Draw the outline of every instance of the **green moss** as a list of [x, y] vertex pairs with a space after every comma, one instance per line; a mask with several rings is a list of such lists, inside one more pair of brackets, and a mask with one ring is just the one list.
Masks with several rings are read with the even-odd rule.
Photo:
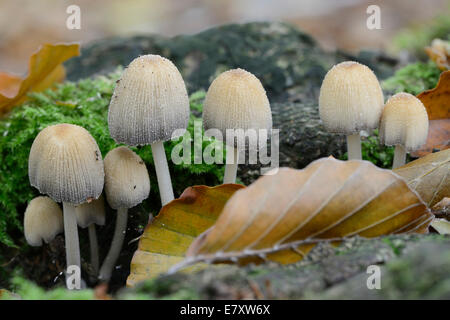
[[94, 300], [94, 294], [93, 290], [88, 289], [82, 290], [67, 290], [66, 288], [60, 287], [50, 290], [46, 290], [38, 286], [32, 282], [23, 278], [19, 277], [15, 277], [12, 281], [13, 287], [12, 294], [6, 295], [2, 295], [1, 299], [8, 300], [8, 299], [39, 300]]
[[[392, 168], [394, 153], [394, 147], [390, 147], [380, 144], [378, 136], [378, 129], [373, 131], [371, 136], [361, 138], [361, 147], [362, 159], [369, 161], [382, 168], [386, 168], [390, 169]], [[339, 159], [344, 160], [348, 160], [348, 154], [346, 153]]]
[[407, 92], [416, 95], [424, 91], [435, 87], [438, 81], [441, 72], [434, 62], [430, 61], [426, 63], [419, 62], [410, 64], [399, 70], [391, 77], [383, 81], [382, 84], [383, 89], [393, 94], [400, 92]]
[[[120, 69], [108, 76], [82, 80], [78, 82], [66, 82], [60, 85], [54, 90], [48, 90], [42, 93], [34, 93], [30, 95], [30, 100], [15, 109], [7, 118], [0, 120], [0, 153], [1, 157], [0, 170], [0, 233], [0, 242], [7, 246], [21, 245], [23, 241], [22, 230], [22, 214], [28, 201], [37, 195], [37, 190], [29, 186], [28, 171], [28, 156], [33, 141], [37, 134], [47, 126], [59, 123], [70, 123], [82, 126], [88, 130], [96, 140], [104, 157], [109, 150], [117, 146], [110, 136], [107, 124], [107, 115], [109, 103], [115, 84], [121, 73]], [[176, 165], [169, 161], [175, 194], [180, 194], [186, 187], [196, 184], [214, 185], [221, 181], [223, 174], [223, 166], [203, 164], [186, 164]], [[143, 205], [147, 209], [152, 206], [154, 213], [160, 205], [157, 181], [153, 166], [153, 160], [150, 147], [131, 148], [138, 153], [146, 163], [149, 170], [151, 182], [151, 194], [148, 201]], [[194, 133], [194, 122], [201, 114], [203, 98], [206, 94], [202, 91], [194, 93], [191, 97], [191, 106], [192, 110], [188, 130], [192, 137]], [[169, 159], [173, 148], [179, 141], [165, 142], [166, 153]], [[203, 148], [213, 142], [203, 139]]]

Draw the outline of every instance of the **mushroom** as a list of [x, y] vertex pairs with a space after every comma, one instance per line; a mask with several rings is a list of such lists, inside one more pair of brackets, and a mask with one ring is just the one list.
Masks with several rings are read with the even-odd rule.
[[98, 199], [87, 202], [75, 207], [75, 211], [77, 220], [77, 224], [82, 228], [88, 228], [89, 237], [90, 245], [90, 252], [91, 262], [94, 274], [96, 276], [98, 275], [99, 267], [99, 255], [98, 244], [95, 224], [103, 226], [105, 223], [105, 214], [104, 199], [102, 195]]
[[36, 137], [32, 145], [29, 157], [28, 170], [30, 184], [38, 189], [41, 193], [46, 194], [55, 201], [63, 203], [64, 226], [67, 266], [80, 266], [80, 256], [77, 224], [75, 210], [75, 205], [90, 201], [99, 197], [103, 189], [104, 179], [103, 161], [97, 143], [87, 130], [79, 126], [70, 124], [56, 124], [43, 129]]
[[123, 143], [133, 146], [150, 144], [152, 151], [162, 205], [166, 204], [174, 199], [170, 175], [163, 142], [176, 137], [171, 135], [176, 131], [178, 135], [182, 135], [188, 124], [189, 116], [189, 101], [187, 91], [181, 75], [175, 65], [169, 60], [157, 55], [145, 55], [134, 59], [123, 73], [121, 78], [117, 83], [109, 106], [108, 123], [111, 136], [117, 143]]
[[393, 164], [393, 169], [405, 164], [406, 158], [406, 153], [417, 150], [426, 142], [428, 134], [428, 115], [425, 107], [421, 101], [413, 95], [402, 92], [393, 96], [387, 101], [382, 114], [379, 134], [381, 143], [391, 146], [395, 145], [394, 159]]
[[140, 203], [148, 197], [150, 190], [150, 181], [147, 169], [145, 164], [141, 158], [127, 147], [122, 146], [109, 151], [104, 160], [105, 170], [105, 189], [106, 197], [110, 207], [117, 210], [116, 224], [112, 242], [110, 249], [100, 270], [99, 277], [101, 280], [108, 281], [112, 275], [112, 271], [121, 250], [126, 231], [128, 213], [128, 209], [133, 207]]
[[42, 246], [42, 240], [46, 243], [48, 243], [55, 238], [55, 236], [63, 231], [63, 217], [62, 212], [58, 204], [48, 197], [44, 196], [39, 196], [30, 201], [26, 209], [24, 216], [24, 232], [27, 243], [32, 246]]
[[262, 130], [270, 131], [272, 127], [272, 118], [270, 104], [265, 91], [259, 79], [251, 73], [242, 69], [233, 69], [220, 74], [211, 84], [206, 95], [203, 110], [203, 125], [205, 130], [213, 129], [217, 129], [222, 133], [223, 141], [227, 143], [229, 150], [231, 147], [233, 154], [233, 159], [231, 162], [227, 160], [223, 183], [235, 183], [239, 158], [239, 153], [237, 141], [233, 138], [232, 142], [227, 135], [227, 130], [233, 130], [241, 129], [245, 131], [249, 129], [257, 131]]
[[338, 64], [328, 71], [322, 83], [319, 98], [319, 109], [320, 117], [327, 131], [334, 133], [345, 134], [347, 138], [348, 159], [361, 159], [361, 152], [360, 131], [365, 130], [369, 132], [378, 127], [379, 122], [383, 108], [384, 99], [382, 90], [375, 74], [366, 66], [356, 62], [351, 61], [347, 61]]

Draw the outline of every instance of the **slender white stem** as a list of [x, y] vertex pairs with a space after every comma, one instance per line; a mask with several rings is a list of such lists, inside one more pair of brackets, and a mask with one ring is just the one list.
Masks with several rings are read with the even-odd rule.
[[121, 208], [117, 210], [116, 224], [111, 246], [107, 255], [103, 263], [99, 273], [99, 279], [104, 281], [108, 281], [111, 277], [114, 266], [119, 256], [123, 243], [126, 231], [127, 222], [128, 214], [128, 209], [124, 208]]
[[395, 148], [394, 155], [393, 166], [392, 168], [394, 169], [404, 165], [406, 161], [406, 149], [401, 145], [396, 145]]
[[359, 132], [355, 134], [347, 136], [347, 144], [348, 156], [348, 160], [357, 159], [355, 160], [360, 160], [362, 159], [361, 152], [361, 144]]
[[151, 144], [152, 151], [158, 183], [159, 188], [160, 192], [161, 202], [163, 206], [174, 199], [173, 188], [172, 189], [171, 179], [164, 147], [162, 141]]
[[95, 223], [93, 223], [88, 226], [90, 245], [90, 249], [91, 263], [93, 268], [94, 274], [97, 277], [99, 269], [99, 256], [98, 243], [96, 234], [96, 230]]
[[228, 150], [232, 152], [233, 159], [229, 159], [229, 156], [227, 156], [227, 162], [225, 165], [225, 170], [223, 183], [225, 184], [230, 183], [235, 183], [237, 174], [238, 162], [238, 155], [239, 157], [238, 149], [233, 147], [229, 147]]
[[66, 254], [66, 268], [70, 266], [76, 266], [80, 269], [80, 254], [78, 233], [76, 217], [75, 208], [73, 205], [64, 202], [63, 205], [64, 227], [65, 240]]

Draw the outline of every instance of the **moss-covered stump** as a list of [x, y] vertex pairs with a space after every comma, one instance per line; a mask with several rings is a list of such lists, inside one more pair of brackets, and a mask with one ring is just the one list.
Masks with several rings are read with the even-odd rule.
[[[160, 277], [154, 280], [141, 283], [137, 287], [124, 290], [117, 296], [123, 298], [174, 298], [197, 299], [291, 299], [324, 298], [347, 299], [370, 298], [450, 298], [450, 238], [432, 234], [427, 235], [405, 235], [391, 236], [370, 240], [356, 238], [345, 241], [337, 249], [326, 245], [317, 246], [302, 262], [285, 266], [270, 264], [240, 268], [233, 266], [227, 266], [220, 269], [211, 268], [192, 274], [178, 274]], [[366, 272], [368, 265], [381, 264], [381, 290], [368, 290], [366, 283], [369, 276]]]

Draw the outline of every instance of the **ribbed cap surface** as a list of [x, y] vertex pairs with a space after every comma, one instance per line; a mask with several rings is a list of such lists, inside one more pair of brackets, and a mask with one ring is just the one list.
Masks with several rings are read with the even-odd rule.
[[130, 208], [135, 206], [140, 203], [148, 197], [150, 190], [150, 181], [147, 169], [145, 164], [140, 157], [128, 148], [122, 146], [112, 150], [105, 156], [105, 189], [107, 200], [110, 206], [115, 209], [124, 208]]
[[31, 148], [28, 165], [28, 172], [31, 185], [35, 187], [42, 193], [48, 195], [57, 202], [65, 202], [73, 204], [80, 204], [85, 202], [90, 199], [95, 199], [99, 197], [102, 191], [104, 182], [104, 174], [102, 157], [100, 151], [96, 142], [89, 132], [82, 127], [70, 124], [58, 124], [46, 128], [39, 133], [35, 139]]
[[336, 65], [328, 71], [322, 83], [319, 99], [319, 112], [326, 129], [330, 132], [345, 134], [351, 134], [356, 133], [362, 130], [370, 130], [378, 127], [384, 103], [383, 93], [379, 83], [374, 73], [366, 66], [356, 62], [348, 61]]
[[187, 91], [181, 75], [175, 65], [169, 60], [157, 55], [144, 55], [133, 60], [123, 74], [117, 84], [109, 106], [108, 124], [111, 136], [117, 143], [124, 143], [132, 146], [139, 145], [147, 145], [157, 141], [166, 141], [170, 139], [174, 130], [179, 129], [186, 129], [189, 118], [189, 101]]

